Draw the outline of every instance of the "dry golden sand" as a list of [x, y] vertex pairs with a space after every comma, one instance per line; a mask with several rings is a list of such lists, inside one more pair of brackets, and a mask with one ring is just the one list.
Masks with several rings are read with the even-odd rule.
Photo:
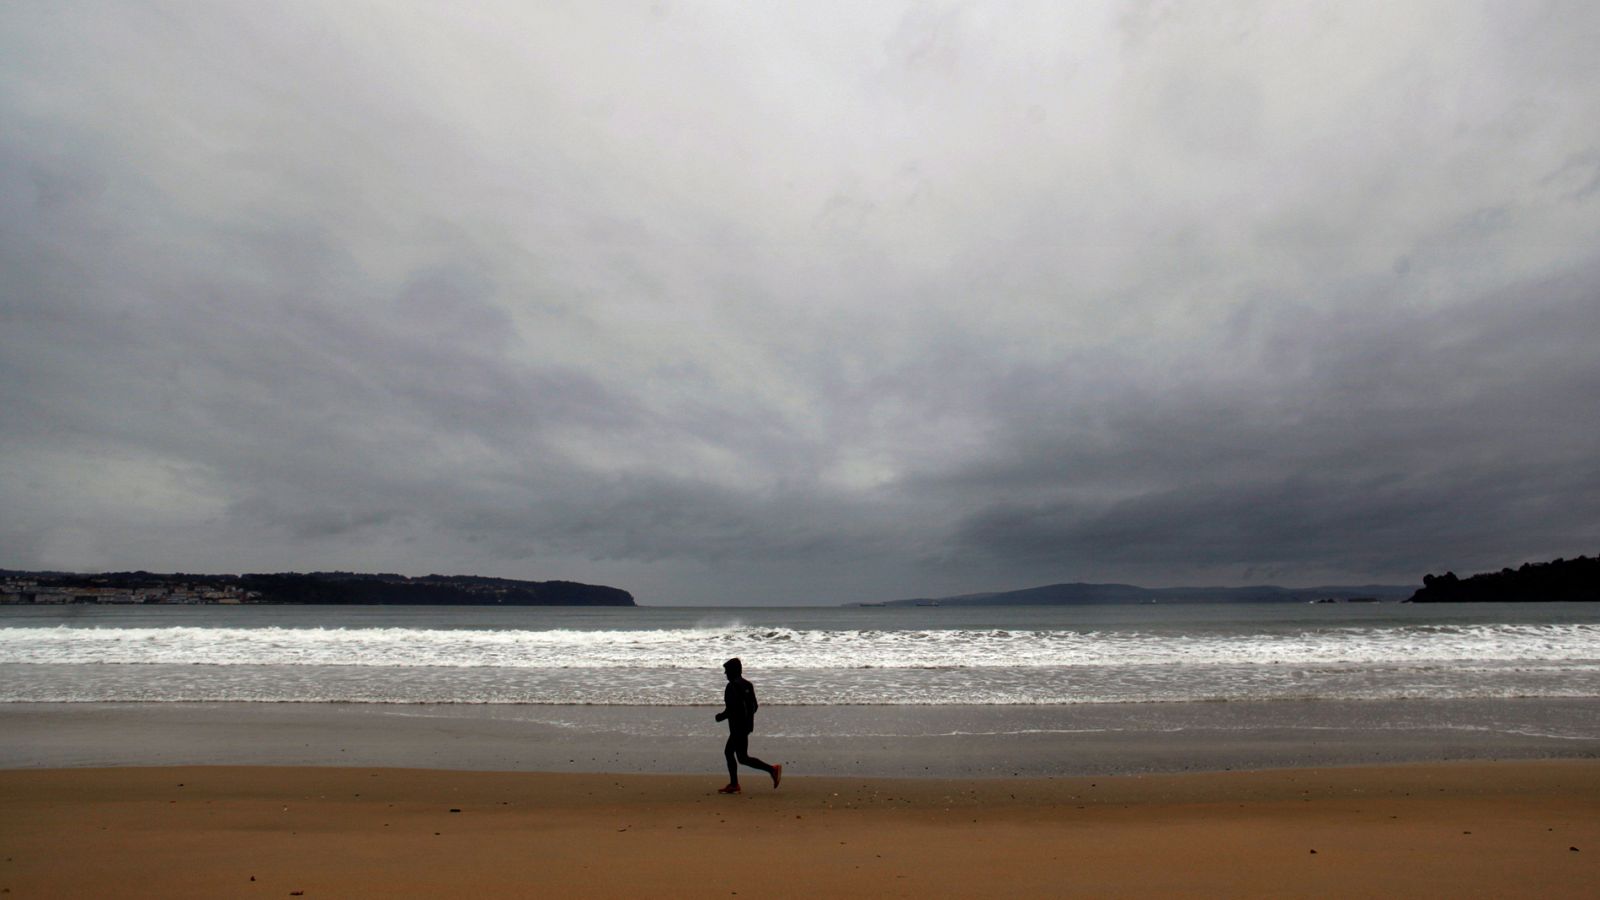
[[144, 897], [859, 896], [1600, 897], [1600, 760], [1562, 762], [1451, 764], [1131, 777], [970, 781], [809, 778], [794, 772], [776, 792], [758, 772], [746, 777], [744, 796], [717, 796], [717, 777], [569, 775], [388, 769], [203, 767], [0, 771], [0, 887], [17, 897]]

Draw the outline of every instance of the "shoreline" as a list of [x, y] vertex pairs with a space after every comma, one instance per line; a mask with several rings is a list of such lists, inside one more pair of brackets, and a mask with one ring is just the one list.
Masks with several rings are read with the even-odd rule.
[[258, 897], [511, 896], [1244, 896], [1586, 897], [1600, 881], [1600, 760], [1304, 768], [1224, 773], [992, 779], [819, 777], [788, 774], [778, 791], [747, 775], [743, 796], [717, 796], [713, 776], [528, 773], [351, 767], [121, 767], [0, 771], [0, 887], [20, 896]]
[[[764, 707], [750, 744], [754, 755], [788, 764], [793, 775], [978, 778], [1137, 774], [1485, 760], [1600, 758], [1600, 699], [1564, 700], [1267, 701], [1200, 704], [1103, 704], [1051, 707]], [[649, 707], [295, 703], [0, 703], [0, 769], [182, 765], [341, 766], [466, 770], [661, 774], [718, 773], [725, 728], [712, 721], [714, 707]]]

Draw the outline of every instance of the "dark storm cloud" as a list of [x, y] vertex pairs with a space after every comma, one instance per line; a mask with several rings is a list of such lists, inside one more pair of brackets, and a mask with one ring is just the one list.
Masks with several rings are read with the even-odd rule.
[[0, 566], [448, 571], [615, 582], [650, 602], [822, 602], [1001, 588], [1053, 581], [1413, 580], [1429, 569], [1488, 567], [1595, 550], [1600, 533], [1600, 360], [1590, 338], [1600, 325], [1600, 79], [1592, 50], [1600, 18], [1590, 5], [1147, 3], [796, 7], [510, 5], [460, 9], [386, 4], [8, 4], [0, 22]]
[[[1401, 574], [1419, 564], [1492, 566], [1497, 556], [1581, 551], [1600, 540], [1593, 503], [1600, 494], [1600, 437], [1591, 423], [1600, 409], [1600, 377], [1588, 339], [1600, 326], [1600, 267], [1529, 285], [1442, 312], [1358, 317], [1309, 313], [1281, 317], [1262, 337], [1279, 380], [1240, 391], [1208, 382], [1169, 385], [1163, 395], [1117, 409], [1087, 433], [1049, 421], [1050, 399], [1015, 395], [1025, 413], [1011, 421], [1008, 451], [962, 472], [944, 475], [943, 488], [973, 498], [1005, 497], [968, 514], [956, 532], [958, 548], [1033, 563], [1062, 560], [1076, 566], [1095, 561], [1193, 568], [1221, 564], [1262, 566], [1284, 572], [1319, 568]], [[1053, 380], [1039, 377], [1029, 383], [1046, 390]]]

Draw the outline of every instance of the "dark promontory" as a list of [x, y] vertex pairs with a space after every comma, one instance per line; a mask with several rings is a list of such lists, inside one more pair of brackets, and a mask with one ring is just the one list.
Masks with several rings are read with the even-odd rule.
[[1451, 571], [1441, 576], [1428, 575], [1423, 578], [1423, 587], [1412, 595], [1410, 602], [1531, 602], [1600, 601], [1600, 559], [1581, 556], [1573, 560], [1558, 559], [1545, 563], [1526, 563], [1516, 570], [1505, 568], [1498, 572], [1477, 574], [1461, 580]]

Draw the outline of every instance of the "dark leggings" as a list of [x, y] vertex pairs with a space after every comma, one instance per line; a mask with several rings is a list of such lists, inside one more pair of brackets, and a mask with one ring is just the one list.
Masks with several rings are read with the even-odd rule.
[[741, 763], [747, 766], [772, 774], [774, 769], [762, 760], [749, 756], [748, 751], [748, 732], [744, 733], [731, 732], [725, 747], [725, 753], [731, 784], [738, 784], [737, 764]]

